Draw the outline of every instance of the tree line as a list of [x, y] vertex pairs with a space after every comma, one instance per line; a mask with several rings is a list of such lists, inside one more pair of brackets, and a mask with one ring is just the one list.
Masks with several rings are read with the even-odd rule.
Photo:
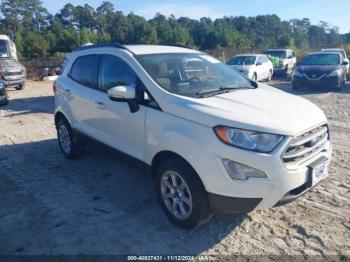
[[300, 50], [318, 49], [324, 47], [338, 47], [350, 43], [350, 33], [343, 35], [339, 33], [339, 29], [322, 21], [317, 25], [311, 23], [309, 19], [293, 19], [289, 21], [283, 21], [276, 15], [260, 15], [255, 17], [233, 16], [214, 19], [204, 17], [198, 20], [185, 17], [176, 18], [172, 16], [168, 17], [158, 13], [151, 19], [147, 20], [143, 17], [131, 13], [127, 15], [120, 11], [116, 10], [113, 4], [109, 2], [104, 2], [96, 9], [87, 4], [79, 5], [66, 4], [57, 14], [50, 14], [40, 0], [2, 0], [0, 7], [1, 14], [0, 27], [0, 33], [8, 35], [15, 41], [20, 57], [29, 58], [46, 56], [61, 52], [69, 52], [85, 43], [93, 43], [116, 42], [123, 44], [159, 44], [182, 45], [204, 50], [223, 48], [235, 50], [253, 50], [257, 51], [268, 48], [282, 48], [289, 47]]

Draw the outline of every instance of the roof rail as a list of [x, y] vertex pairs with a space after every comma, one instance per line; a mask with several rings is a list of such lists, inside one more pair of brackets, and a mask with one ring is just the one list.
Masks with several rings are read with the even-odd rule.
[[108, 47], [118, 48], [121, 49], [126, 50], [132, 53], [129, 49], [125, 47], [125, 46], [118, 43], [105, 43], [103, 44], [98, 44], [82, 46], [78, 48], [73, 50], [72, 52], [82, 51], [83, 50], [87, 50], [95, 48]]

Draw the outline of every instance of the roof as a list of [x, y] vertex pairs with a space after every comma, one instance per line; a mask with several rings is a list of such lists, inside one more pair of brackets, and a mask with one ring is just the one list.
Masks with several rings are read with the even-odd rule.
[[82, 46], [72, 51], [74, 52], [72, 53], [85, 50], [90, 50], [100, 48], [117, 48], [129, 51], [134, 54], [136, 55], [151, 54], [174, 53], [201, 53], [201, 52], [194, 50], [182, 47], [175, 46], [153, 45], [123, 45], [116, 43], [107, 43], [107, 44], [85, 45]]
[[286, 51], [288, 50], [292, 51], [292, 49], [269, 49], [265, 50], [265, 52], [270, 51]]
[[172, 53], [202, 53], [200, 52], [195, 50], [182, 47], [173, 46], [157, 45], [125, 45], [126, 48], [133, 53], [137, 55], [150, 54]]
[[10, 40], [10, 38], [6, 35], [0, 35], [0, 40]]
[[322, 51], [320, 52], [316, 52], [308, 54], [311, 55], [320, 55], [331, 54], [340, 55], [338, 56], [342, 55], [338, 52], [336, 51]]
[[267, 56], [263, 54], [237, 54], [239, 55], [235, 55], [234, 57], [247, 56]]
[[344, 49], [340, 48], [325, 48], [321, 50], [322, 52], [331, 51], [337, 52], [344, 51]]

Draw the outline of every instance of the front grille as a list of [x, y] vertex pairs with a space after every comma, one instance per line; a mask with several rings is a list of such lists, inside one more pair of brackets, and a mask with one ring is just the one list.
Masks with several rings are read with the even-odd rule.
[[11, 76], [22, 75], [23, 74], [23, 70], [19, 70], [21, 71], [16, 71], [8, 72], [10, 71], [5, 71], [4, 76]]
[[323, 73], [308, 73], [306, 74], [305, 72], [305, 75], [308, 79], [312, 79], [317, 80], [322, 78], [326, 75]]
[[301, 163], [325, 149], [325, 145], [330, 139], [329, 134], [329, 130], [327, 125], [323, 125], [318, 127], [304, 133], [294, 138], [293, 139], [286, 150], [282, 156], [283, 162], [287, 164], [299, 164]]

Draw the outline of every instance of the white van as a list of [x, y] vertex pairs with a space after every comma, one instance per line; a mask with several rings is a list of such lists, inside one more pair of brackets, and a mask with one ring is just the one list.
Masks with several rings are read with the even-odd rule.
[[[0, 35], [0, 41], [7, 43], [4, 45], [0, 45], [0, 57], [4, 57], [6, 58], [10, 57], [18, 61], [17, 50], [15, 44], [8, 36], [4, 35]], [[7, 46], [7, 48], [6, 49], [6, 44]], [[8, 53], [9, 51], [9, 55]]]

